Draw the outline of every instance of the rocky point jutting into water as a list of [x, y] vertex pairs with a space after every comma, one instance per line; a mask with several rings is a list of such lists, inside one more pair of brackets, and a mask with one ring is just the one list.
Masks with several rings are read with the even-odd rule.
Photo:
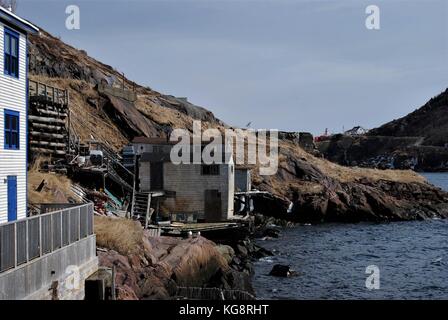
[[318, 143], [319, 149], [327, 159], [343, 165], [367, 167], [385, 169], [410, 169], [418, 171], [448, 171], [448, 137], [447, 133], [448, 89], [437, 96], [429, 100], [425, 105], [404, 117], [390, 122], [369, 131], [365, 134], [356, 135], [348, 134], [339, 134], [331, 136]]

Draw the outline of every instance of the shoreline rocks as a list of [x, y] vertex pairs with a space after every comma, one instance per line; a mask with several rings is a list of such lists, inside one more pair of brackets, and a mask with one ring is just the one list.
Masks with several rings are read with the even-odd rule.
[[287, 265], [283, 265], [277, 264], [273, 266], [273, 267], [269, 274], [270, 276], [281, 277], [289, 277], [297, 275], [297, 272]]
[[116, 273], [116, 280], [117, 298], [125, 300], [148, 299], [170, 299], [175, 296], [178, 287], [196, 287], [229, 289], [245, 291], [254, 294], [250, 278], [253, 274], [252, 261], [257, 258], [271, 254], [270, 252], [257, 246], [250, 240], [239, 241], [233, 246], [215, 243], [202, 237], [186, 239], [167, 237], [149, 237], [145, 231], [143, 237], [143, 245], [134, 253], [121, 253], [103, 248], [98, 250], [98, 255], [101, 266], [110, 267], [115, 267]]

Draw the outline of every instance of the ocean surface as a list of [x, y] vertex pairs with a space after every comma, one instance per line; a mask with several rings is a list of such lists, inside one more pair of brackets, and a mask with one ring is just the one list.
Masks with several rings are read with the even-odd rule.
[[[308, 225], [283, 230], [280, 239], [257, 241], [260, 245], [276, 252], [275, 256], [262, 259], [255, 263], [255, 273], [253, 284], [258, 298], [273, 299], [448, 299], [448, 220], [432, 220], [430, 221], [400, 222], [376, 224], [369, 223]], [[274, 264], [284, 264], [289, 265], [298, 272], [297, 276], [286, 278], [273, 277], [268, 275]], [[424, 174], [431, 183], [448, 190], [448, 173], [429, 173]], [[367, 289], [366, 280], [369, 276], [369, 288], [374, 284], [379, 289]], [[376, 272], [372, 275], [372, 269], [366, 270], [370, 265]]]

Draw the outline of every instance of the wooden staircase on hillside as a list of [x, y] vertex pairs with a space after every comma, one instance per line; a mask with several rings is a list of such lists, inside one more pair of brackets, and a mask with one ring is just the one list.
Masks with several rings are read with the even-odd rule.
[[152, 193], [146, 192], [134, 192], [134, 195], [132, 203], [131, 212], [131, 216], [144, 224], [146, 229], [151, 221], [151, 217], [154, 211], [155, 210], [150, 207], [151, 205]]

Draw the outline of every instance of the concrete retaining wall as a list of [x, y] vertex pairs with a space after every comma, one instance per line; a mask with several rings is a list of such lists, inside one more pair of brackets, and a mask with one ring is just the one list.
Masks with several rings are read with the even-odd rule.
[[12, 300], [29, 299], [33, 300], [54, 299], [84, 299], [84, 283], [85, 279], [98, 270], [98, 259], [96, 255], [96, 235], [91, 235], [66, 247], [57, 250], [16, 268], [0, 274], [0, 300]]

